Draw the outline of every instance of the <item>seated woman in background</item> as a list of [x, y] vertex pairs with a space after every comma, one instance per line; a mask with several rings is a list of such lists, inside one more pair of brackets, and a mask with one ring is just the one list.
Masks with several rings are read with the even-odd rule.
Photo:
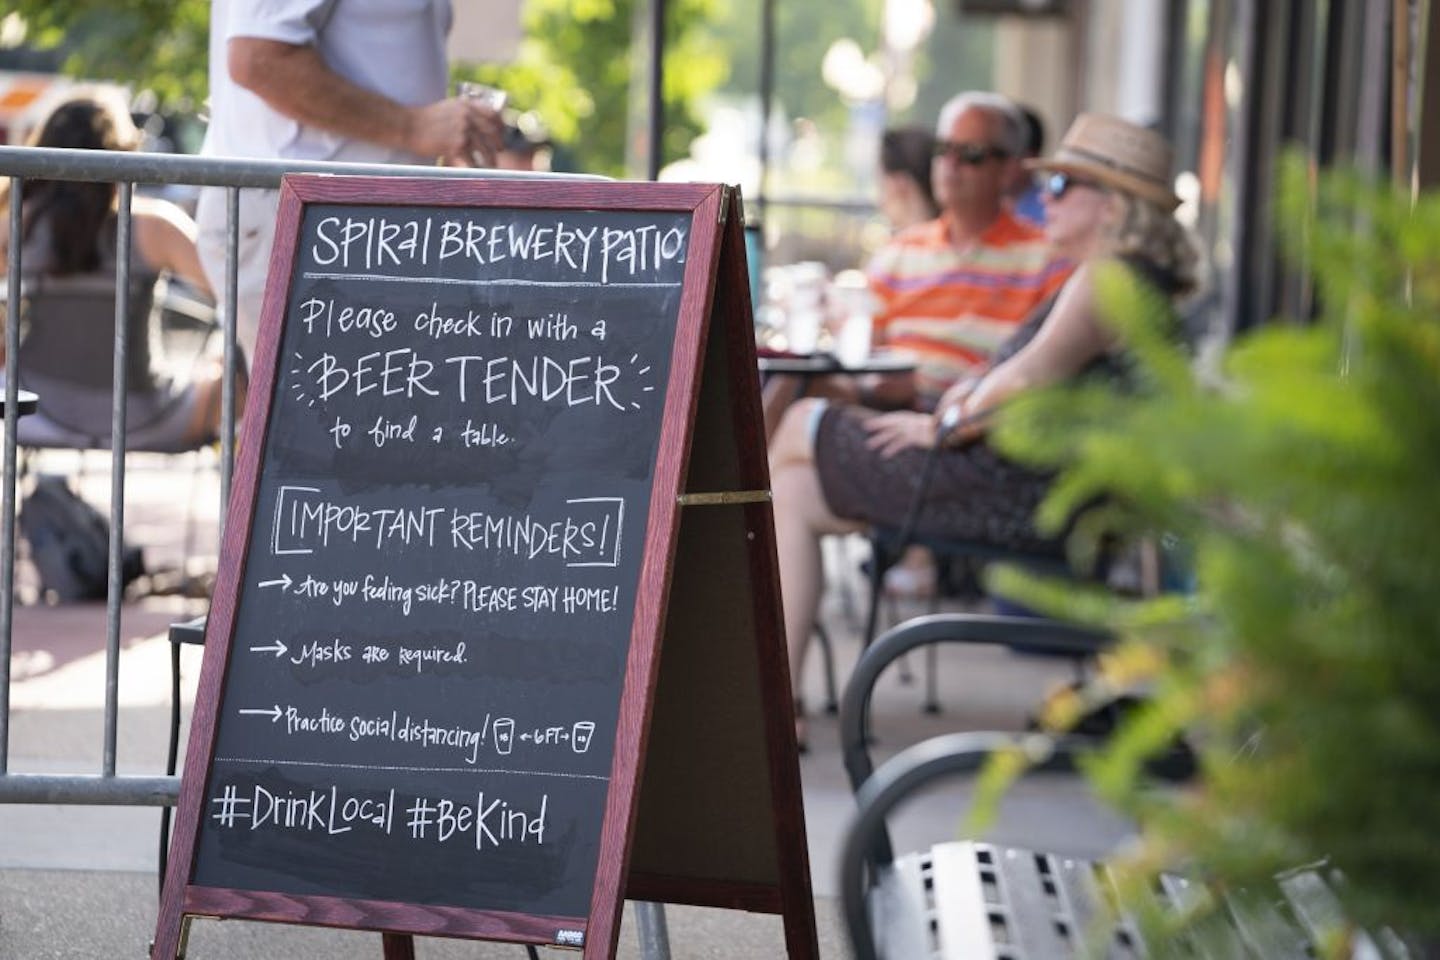
[[893, 232], [937, 218], [939, 211], [932, 186], [931, 167], [934, 152], [935, 136], [929, 129], [917, 126], [888, 128], [882, 135], [879, 158], [880, 169], [878, 207]]
[[[929, 129], [917, 126], [886, 128], [880, 140], [876, 205], [892, 234], [935, 219], [940, 213], [933, 189], [931, 171], [936, 137]], [[772, 437], [786, 408], [800, 395], [802, 383], [808, 384], [807, 393], [812, 396], [857, 399], [852, 378], [804, 378], [782, 375], [767, 378], [763, 393], [763, 408], [767, 438]]]
[[1086, 375], [1123, 375], [1123, 344], [1098, 320], [1094, 291], [1095, 269], [1101, 261], [1117, 261], [1174, 301], [1194, 290], [1196, 265], [1195, 249], [1172, 214], [1178, 202], [1170, 188], [1171, 147], [1159, 134], [1113, 117], [1089, 114], [1078, 117], [1053, 158], [1030, 163], [1045, 173], [1046, 234], [1059, 254], [1081, 264], [1056, 295], [1036, 310], [1000, 349], [990, 370], [977, 381], [966, 381], [946, 392], [934, 414], [905, 411], [881, 413], [814, 400], [802, 400], [788, 410], [771, 447], [772, 485], [792, 683], [799, 687], [804, 655], [822, 589], [820, 536], [860, 531], [873, 524], [900, 526], [915, 497], [927, 449], [935, 446], [939, 424], [961, 416], [967, 425], [958, 436], [944, 437], [919, 517], [918, 534], [981, 542], [1023, 551], [1059, 554], [1062, 545], [1039, 536], [1031, 521], [1051, 477], [1006, 460], [983, 441], [984, 426], [971, 419], [1021, 391]]
[[[111, 430], [116, 268], [117, 187], [111, 183], [26, 180], [19, 238], [10, 237], [8, 190], [0, 197], [0, 265], [7, 261], [10, 242], [21, 244], [22, 324], [19, 365], [21, 385], [39, 395], [39, 412], [20, 420], [16, 434], [21, 445], [108, 448]], [[164, 452], [192, 449], [219, 436], [222, 367], [218, 357], [203, 355], [179, 370], [167, 367], [154, 301], [156, 282], [166, 272], [210, 294], [195, 251], [195, 224], [178, 206], [159, 199], [135, 196], [132, 203], [132, 257], [128, 291], [127, 368], [127, 448]], [[40, 147], [117, 150], [133, 150], [140, 138], [127, 112], [99, 95], [68, 99], [49, 115], [29, 144]]]

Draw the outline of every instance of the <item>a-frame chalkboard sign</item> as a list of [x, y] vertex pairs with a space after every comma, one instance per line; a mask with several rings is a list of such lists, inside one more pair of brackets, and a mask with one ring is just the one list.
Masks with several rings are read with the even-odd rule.
[[614, 956], [623, 898], [780, 913], [790, 958], [817, 956], [755, 366], [739, 193], [719, 185], [289, 177], [282, 188], [277, 235], [165, 886], [152, 958], [181, 956], [194, 917], [243, 918], [383, 931], [386, 956], [410, 956], [413, 934], [577, 947], [588, 957]]

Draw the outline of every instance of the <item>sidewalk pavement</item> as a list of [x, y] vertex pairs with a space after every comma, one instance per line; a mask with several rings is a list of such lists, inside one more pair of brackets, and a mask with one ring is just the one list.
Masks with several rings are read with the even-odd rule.
[[[147, 808], [0, 805], [0, 959], [143, 958], [155, 922], [159, 810]], [[103, 732], [105, 614], [104, 604], [15, 607], [10, 772], [94, 773], [100, 770]], [[957, 730], [1017, 729], [1047, 686], [1070, 676], [1070, 664], [984, 648], [944, 650], [938, 673], [944, 713], [931, 717], [920, 712], [921, 684], [902, 685], [892, 671], [878, 687], [874, 707], [877, 760], [924, 738]], [[203, 601], [153, 598], [126, 605], [122, 616], [117, 763], [121, 773], [161, 773], [168, 734], [170, 668], [166, 626], [204, 611]], [[838, 900], [836, 858], [853, 805], [841, 762], [835, 718], [820, 714], [809, 722], [810, 750], [800, 760], [822, 958], [849, 957]], [[991, 837], [1001, 842], [1098, 855], [1125, 835], [1125, 825], [1093, 805], [1078, 782], [1024, 783], [1012, 794]], [[233, 921], [196, 923], [189, 954], [192, 958], [337, 960], [381, 955], [379, 935]], [[218, 498], [214, 473], [194, 476], [167, 463], [150, 473], [138, 472], [127, 488], [127, 531], [165, 563], [179, 558], [178, 523], [164, 521], [193, 495], [200, 510], [198, 529], [210, 533], [197, 552], [213, 561]], [[668, 905], [666, 912], [673, 958], [781, 957], [785, 953], [778, 917]], [[964, 792], [949, 788], [930, 791], [906, 808], [894, 831], [897, 850], [915, 849], [958, 835], [966, 806]], [[419, 958], [523, 958], [522, 947], [422, 938], [416, 941]], [[827, 612], [842, 678], [860, 648], [851, 620], [834, 600]], [[182, 649], [184, 715], [188, 723], [202, 651]], [[633, 919], [626, 908], [619, 957], [640, 957]], [[818, 705], [822, 687], [816, 655], [806, 678], [807, 701]], [[109, 490], [104, 474], [87, 482], [86, 493], [102, 505]], [[542, 956], [576, 956], [572, 951], [543, 950]]]

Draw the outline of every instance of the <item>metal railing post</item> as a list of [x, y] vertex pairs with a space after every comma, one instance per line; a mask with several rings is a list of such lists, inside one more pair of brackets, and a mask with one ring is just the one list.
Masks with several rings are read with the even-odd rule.
[[5, 376], [4, 447], [3, 515], [0, 519], [0, 622], [0, 778], [6, 774], [8, 767], [9, 714], [14, 590], [17, 462], [15, 433], [18, 416], [18, 371], [21, 247], [22, 226], [21, 211], [24, 183], [21, 177], [12, 177], [10, 185], [9, 247], [8, 251]]
[[111, 490], [108, 568], [104, 735], [102, 776], [113, 777], [116, 769], [120, 635], [123, 593], [125, 456], [126, 448], [128, 335], [133, 224], [132, 215], [133, 184], [121, 183], [118, 194], [116, 268], [111, 439]]
[[[119, 152], [0, 146], [0, 176], [10, 177], [10, 241], [8, 253], [5, 379], [3, 513], [0, 519], [0, 803], [38, 803], [167, 806], [175, 804], [180, 784], [177, 776], [116, 775], [120, 636], [124, 582], [124, 512], [127, 385], [130, 265], [133, 242], [132, 199], [136, 186], [174, 184], [228, 188], [226, 254], [224, 356], [221, 444], [222, 526], [225, 520], [235, 452], [236, 378], [240, 366], [234, 320], [238, 307], [239, 192], [241, 188], [276, 188], [288, 173], [422, 177], [430, 179], [483, 178], [534, 180], [588, 180], [594, 177], [441, 167], [257, 160]], [[114, 373], [112, 416], [111, 538], [109, 543], [103, 759], [100, 775], [10, 773], [8, 760], [17, 505], [17, 442], [21, 293], [22, 202], [26, 179], [117, 183], [118, 203]]]
[[226, 192], [226, 259], [222, 319], [223, 355], [221, 448], [221, 484], [220, 531], [223, 536], [228, 510], [230, 486], [233, 473], [235, 450], [238, 305], [239, 187], [229, 187]]

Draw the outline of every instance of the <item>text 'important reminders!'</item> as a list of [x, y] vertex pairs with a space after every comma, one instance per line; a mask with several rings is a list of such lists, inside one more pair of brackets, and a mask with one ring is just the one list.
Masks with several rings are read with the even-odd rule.
[[319, 203], [303, 206], [278, 341], [269, 413], [198, 831], [192, 883], [212, 887], [583, 919], [590, 911], [665, 399], [693, 219], [682, 212], [376, 206]]

